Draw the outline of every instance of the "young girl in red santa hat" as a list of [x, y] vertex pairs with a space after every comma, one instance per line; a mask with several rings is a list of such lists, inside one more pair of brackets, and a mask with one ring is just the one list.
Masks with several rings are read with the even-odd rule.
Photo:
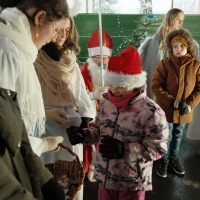
[[141, 70], [140, 56], [135, 48], [128, 46], [119, 55], [111, 57], [104, 78], [104, 82], [109, 87], [106, 97], [100, 100], [99, 108], [97, 112], [97, 116], [93, 127], [81, 129], [78, 127], [71, 127], [67, 129], [70, 142], [74, 145], [78, 143], [88, 144], [90, 145], [99, 142], [95, 157], [95, 178], [99, 183], [98, 199], [101, 200], [113, 199], [118, 200], [145, 200], [145, 191], [152, 190], [152, 173], [153, 161], [159, 159], [167, 150], [168, 126], [164, 112], [159, 106], [146, 95], [146, 72]]

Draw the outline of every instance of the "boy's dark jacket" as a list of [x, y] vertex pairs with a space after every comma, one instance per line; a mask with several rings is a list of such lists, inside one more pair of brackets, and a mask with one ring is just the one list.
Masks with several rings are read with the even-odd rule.
[[39, 199], [43, 199], [42, 187], [47, 181], [52, 179], [52, 174], [47, 170], [42, 162], [39, 157], [34, 154], [31, 148], [27, 134], [25, 130], [24, 124], [19, 110], [16, 98], [16, 93], [0, 88], [0, 199], [25, 200]]

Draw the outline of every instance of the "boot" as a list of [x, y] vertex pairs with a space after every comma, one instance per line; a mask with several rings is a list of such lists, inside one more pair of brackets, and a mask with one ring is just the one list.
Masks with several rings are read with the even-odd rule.
[[166, 178], [167, 176], [167, 170], [169, 162], [169, 160], [166, 160], [162, 158], [160, 160], [159, 166], [157, 170], [157, 175], [163, 178]]
[[180, 175], [186, 174], [185, 173], [184, 167], [180, 164], [180, 163], [179, 159], [176, 157], [170, 157], [169, 161], [169, 165], [173, 170], [174, 172]]

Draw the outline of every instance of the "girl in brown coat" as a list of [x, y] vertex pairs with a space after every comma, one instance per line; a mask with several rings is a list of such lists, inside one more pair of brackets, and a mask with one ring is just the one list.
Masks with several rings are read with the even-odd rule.
[[164, 178], [167, 176], [167, 169], [168, 165], [172, 168], [175, 173], [184, 175], [185, 173], [184, 167], [180, 163], [178, 158], [179, 150], [183, 132], [186, 124], [192, 121], [192, 111], [194, 107], [198, 104], [200, 97], [200, 62], [194, 58], [196, 58], [196, 53], [193, 39], [189, 31], [183, 29], [179, 29], [181, 30], [176, 30], [170, 33], [167, 38], [166, 41], [169, 52], [169, 57], [164, 59], [159, 62], [155, 71], [153, 75], [152, 82], [152, 90], [156, 97], [156, 101], [161, 107], [165, 112], [169, 125], [168, 151], [163, 157], [160, 162], [159, 170], [158, 168], [157, 173], [158, 175]]

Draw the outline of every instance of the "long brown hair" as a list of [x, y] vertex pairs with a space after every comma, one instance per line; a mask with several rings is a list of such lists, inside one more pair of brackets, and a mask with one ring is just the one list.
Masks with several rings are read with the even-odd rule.
[[184, 15], [184, 13], [181, 9], [177, 8], [173, 8], [169, 10], [164, 17], [162, 23], [160, 27], [158, 28], [156, 33], [161, 37], [163, 48], [167, 47], [166, 46], [166, 43], [165, 43], [167, 35], [173, 30], [172, 23], [177, 17], [179, 13], [183, 13]]
[[78, 43], [79, 43], [79, 37], [78, 32], [76, 26], [72, 17], [69, 17], [71, 26], [70, 32], [66, 40], [63, 45], [63, 49], [72, 49], [75, 53], [77, 56], [80, 52], [80, 47]]

